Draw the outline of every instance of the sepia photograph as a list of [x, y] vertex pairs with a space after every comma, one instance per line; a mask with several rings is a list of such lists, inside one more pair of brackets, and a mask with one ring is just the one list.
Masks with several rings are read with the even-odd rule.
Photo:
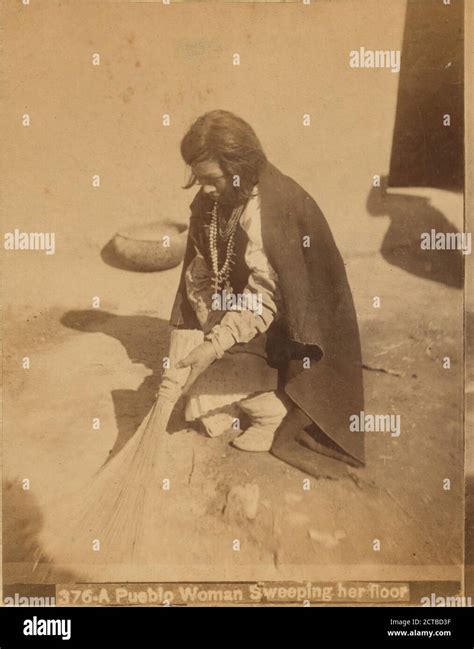
[[[2, 3], [4, 138], [2, 161], [3, 287], [2, 600], [4, 607], [470, 607], [474, 596], [474, 496], [471, 227], [466, 203], [468, 125], [466, 120], [469, 41], [465, 34], [473, 9], [461, 0], [340, 0], [248, 1], [16, 0]], [[66, 627], [50, 628], [39, 614], [26, 623], [22, 634], [72, 636]], [[419, 627], [411, 633], [450, 635], [436, 627]], [[402, 622], [393, 619], [388, 631], [399, 632]]]

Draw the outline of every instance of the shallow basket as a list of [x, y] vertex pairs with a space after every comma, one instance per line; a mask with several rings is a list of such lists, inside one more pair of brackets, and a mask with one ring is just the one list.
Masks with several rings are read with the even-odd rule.
[[149, 272], [165, 270], [176, 266], [182, 261], [185, 251], [187, 235], [187, 226], [179, 223], [161, 222], [153, 222], [145, 224], [134, 225], [117, 233], [112, 240], [112, 245], [115, 255], [128, 266], [139, 271]]

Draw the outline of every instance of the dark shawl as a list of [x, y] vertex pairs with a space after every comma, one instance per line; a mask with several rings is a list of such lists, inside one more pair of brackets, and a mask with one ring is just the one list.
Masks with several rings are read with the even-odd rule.
[[[284, 311], [283, 319], [274, 323], [267, 332], [268, 357], [279, 356], [281, 386], [296, 407], [284, 420], [277, 432], [272, 452], [280, 458], [311, 473], [313, 464], [317, 468], [316, 456], [302, 446], [317, 449], [322, 438], [348, 462], [364, 463], [363, 434], [349, 431], [349, 417], [363, 410], [363, 390], [360, 342], [355, 309], [343, 262], [325, 218], [316, 203], [303, 188], [268, 162], [258, 183], [261, 201], [261, 224], [264, 249], [270, 263], [278, 275]], [[194, 246], [189, 240], [181, 278], [171, 317], [172, 326], [199, 327], [195, 314], [186, 297], [184, 271], [194, 256]], [[191, 204], [191, 222], [202, 214], [206, 198], [200, 190]], [[311, 359], [311, 368], [302, 369], [305, 356]], [[310, 247], [303, 246], [304, 237], [309, 237]]]

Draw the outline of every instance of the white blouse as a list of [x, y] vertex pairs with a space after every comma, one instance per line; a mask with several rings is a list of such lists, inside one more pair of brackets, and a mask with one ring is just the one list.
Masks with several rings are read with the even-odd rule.
[[[245, 261], [250, 270], [248, 281], [243, 294], [254, 294], [246, 298], [244, 297], [234, 305], [235, 310], [229, 310], [205, 338], [213, 344], [217, 357], [221, 358], [226, 350], [235, 344], [248, 342], [258, 333], [266, 331], [274, 319], [281, 305], [277, 274], [271, 266], [264, 252], [261, 232], [260, 197], [257, 186], [252, 193], [256, 194], [250, 198], [238, 224], [247, 232], [248, 242], [245, 253]], [[205, 324], [213, 303], [212, 274], [200, 252], [196, 250], [196, 255], [187, 268], [185, 272], [187, 296], [201, 325]], [[257, 303], [259, 308], [255, 309]]]

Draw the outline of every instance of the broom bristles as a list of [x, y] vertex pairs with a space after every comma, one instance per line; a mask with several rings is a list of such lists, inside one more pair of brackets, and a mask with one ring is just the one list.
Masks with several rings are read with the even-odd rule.
[[[157, 399], [134, 435], [117, 455], [110, 460], [82, 490], [78, 490], [53, 508], [51, 519], [43, 533], [43, 547], [46, 555], [57, 563], [80, 564], [135, 562], [145, 552], [149, 555], [150, 535], [158, 531], [149, 528], [159, 520], [160, 502], [163, 495], [162, 484], [166, 468], [160, 453], [169, 419], [189, 373], [189, 368], [177, 370], [174, 366], [202, 341], [204, 335], [198, 330], [174, 330], [171, 335], [170, 352], [170, 367], [165, 371], [163, 380], [177, 387], [171, 400], [159, 394]], [[100, 551], [93, 551], [93, 541], [100, 541]], [[172, 394], [168, 388], [164, 394]]]

